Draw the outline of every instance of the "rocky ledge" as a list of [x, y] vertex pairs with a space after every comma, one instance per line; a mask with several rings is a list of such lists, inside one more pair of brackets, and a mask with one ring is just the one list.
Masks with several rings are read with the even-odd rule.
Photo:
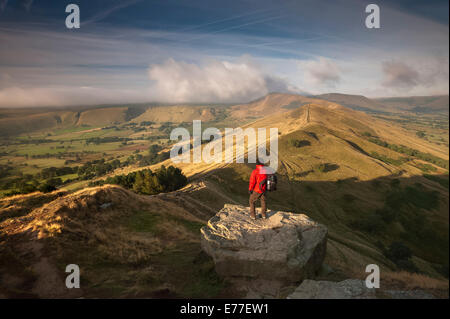
[[285, 284], [291, 284], [300, 282], [306, 278], [311, 278], [319, 270], [325, 256], [327, 239], [327, 228], [310, 219], [307, 215], [280, 211], [269, 211], [267, 220], [260, 218], [256, 220], [250, 218], [248, 207], [226, 204], [218, 213], [209, 220], [207, 225], [201, 229], [201, 242], [203, 250], [214, 259], [216, 271], [219, 275], [229, 278], [239, 278], [273, 280]]
[[366, 287], [365, 281], [356, 279], [348, 279], [340, 282], [324, 281], [304, 280], [300, 286], [286, 298], [291, 299], [434, 299], [434, 296], [427, 292], [420, 290], [411, 290], [407, 291], [395, 290], [387, 290], [371, 289]]

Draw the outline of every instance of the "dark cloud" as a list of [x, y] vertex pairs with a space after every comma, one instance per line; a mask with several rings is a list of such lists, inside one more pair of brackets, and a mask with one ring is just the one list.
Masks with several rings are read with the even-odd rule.
[[306, 95], [309, 94], [305, 92], [296, 87], [289, 83], [289, 81], [285, 79], [278, 77], [270, 76], [266, 76], [265, 78], [266, 86], [269, 92], [300, 94]]

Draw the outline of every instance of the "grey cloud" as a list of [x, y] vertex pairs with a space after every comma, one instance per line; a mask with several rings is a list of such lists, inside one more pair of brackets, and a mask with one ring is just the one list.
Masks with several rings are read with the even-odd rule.
[[384, 79], [382, 85], [386, 87], [401, 88], [405, 89], [412, 88], [416, 86], [421, 82], [419, 73], [414, 69], [408, 65], [402, 62], [398, 61], [387, 61], [382, 63], [382, 68]]
[[266, 76], [265, 79], [266, 85], [269, 92], [285, 93], [300, 94], [306, 95], [309, 94], [305, 92], [293, 85], [287, 80], [279, 77], [270, 76]]
[[421, 81], [425, 87], [429, 87], [434, 86], [438, 84], [448, 82], [449, 76], [449, 60], [448, 56], [440, 56], [433, 59], [428, 59], [424, 66], [419, 71], [421, 74]]
[[448, 56], [436, 56], [434, 57], [430, 57], [418, 59], [410, 59], [406, 61], [400, 61], [396, 60], [386, 61], [382, 63], [382, 70], [384, 78], [381, 84], [383, 88], [389, 88], [395, 91], [404, 90], [406, 92], [413, 89], [429, 90], [433, 93], [434, 90], [442, 91], [446, 86], [448, 89], [449, 65], [449, 61]]
[[329, 59], [323, 57], [319, 57], [314, 60], [298, 61], [297, 64], [298, 66], [304, 74], [305, 81], [311, 84], [316, 85], [331, 87], [335, 87], [341, 80], [341, 72], [339, 66], [333, 61]]

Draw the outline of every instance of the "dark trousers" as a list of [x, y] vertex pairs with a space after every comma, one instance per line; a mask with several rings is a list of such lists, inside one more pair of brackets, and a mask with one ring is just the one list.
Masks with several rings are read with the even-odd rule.
[[250, 208], [250, 214], [252, 218], [255, 218], [255, 204], [257, 200], [260, 200], [261, 204], [261, 213], [263, 217], [266, 217], [266, 197], [265, 193], [261, 193], [253, 192], [250, 196], [249, 200]]

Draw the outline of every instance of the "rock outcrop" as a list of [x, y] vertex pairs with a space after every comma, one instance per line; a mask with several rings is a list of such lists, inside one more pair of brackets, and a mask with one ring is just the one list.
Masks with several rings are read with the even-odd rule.
[[432, 299], [435, 297], [426, 291], [418, 290], [411, 290], [407, 291], [397, 290], [384, 290], [367, 288], [364, 280], [354, 279], [348, 279], [340, 282], [324, 281], [304, 280], [300, 286], [292, 293], [286, 299]]
[[251, 220], [249, 213], [249, 208], [237, 205], [226, 204], [219, 212], [208, 221], [208, 225], [201, 229], [201, 242], [203, 250], [214, 259], [216, 271], [219, 275], [229, 278], [245, 278], [253, 280], [261, 279], [277, 281], [284, 284], [298, 283], [304, 279], [313, 276], [320, 267], [325, 256], [327, 237], [327, 228], [315, 222], [305, 215], [279, 211], [268, 211], [268, 219]]
[[300, 286], [291, 294], [286, 298], [291, 299], [372, 299], [377, 298], [375, 294], [376, 290], [367, 288], [363, 280], [353, 279], [349, 279], [340, 282], [324, 281], [304, 280]]

